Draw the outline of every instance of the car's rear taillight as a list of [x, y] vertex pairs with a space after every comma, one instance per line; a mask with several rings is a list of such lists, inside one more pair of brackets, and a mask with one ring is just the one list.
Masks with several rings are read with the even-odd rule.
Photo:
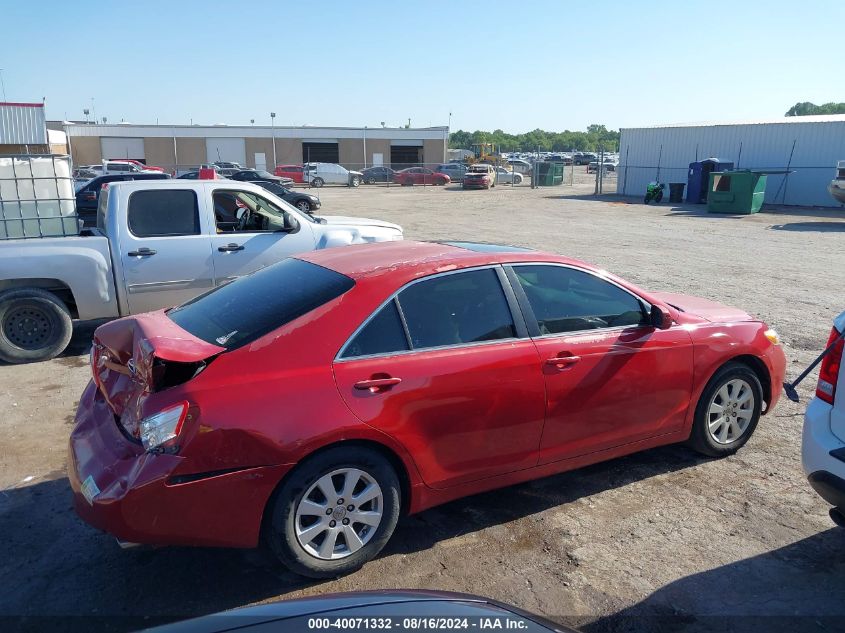
[[818, 398], [833, 405], [835, 396], [836, 389], [843, 352], [843, 347], [845, 344], [845, 339], [839, 337], [840, 333], [833, 327], [827, 344], [828, 348], [838, 337], [838, 340], [830, 351], [823, 359], [820, 368], [816, 394]]
[[156, 414], [141, 420], [139, 427], [140, 431], [140, 438], [145, 449], [150, 450], [157, 449], [177, 438], [181, 430], [187, 415], [188, 403], [184, 401], [167, 408]]

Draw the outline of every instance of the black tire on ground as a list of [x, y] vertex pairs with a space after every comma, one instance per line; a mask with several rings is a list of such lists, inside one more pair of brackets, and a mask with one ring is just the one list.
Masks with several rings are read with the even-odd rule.
[[296, 203], [296, 207], [301, 211], [305, 213], [311, 213], [311, 203], [307, 200], [303, 199]]
[[357, 176], [353, 176], [350, 181], [350, 186], [354, 188], [357, 188], [361, 183], [361, 178]]
[[319, 188], [323, 186], [325, 181], [321, 178], [317, 177], [311, 181], [311, 185], [314, 187]]
[[649, 204], [649, 203], [651, 199], [649, 195], [646, 195], [644, 198], [644, 204]]
[[[698, 452], [711, 457], [722, 457], [733, 454], [746, 443], [753, 433], [758, 423], [762, 411], [763, 393], [761, 384], [755, 372], [745, 364], [734, 362], [729, 362], [717, 370], [706, 386], [697, 404], [690, 436], [686, 444]], [[709, 428], [710, 418], [709, 407], [716, 393], [731, 381], [738, 379], [742, 380], [750, 386], [754, 400], [752, 411], [751, 421], [740, 436], [725, 444], [718, 443], [711, 435]]]
[[[397, 475], [388, 460], [376, 451], [365, 447], [353, 446], [332, 448], [301, 463], [287, 477], [274, 494], [269, 506], [270, 511], [263, 535], [266, 543], [275, 556], [290, 570], [307, 577], [318, 578], [332, 578], [353, 572], [375, 557], [391, 537], [398, 521], [401, 505], [401, 489]], [[306, 492], [315, 482], [328, 473], [343, 468], [355, 468], [363, 471], [377, 482], [383, 494], [382, 518], [374, 534], [362, 548], [344, 558], [329, 560], [320, 559], [305, 550], [296, 537], [296, 509]]]
[[659, 203], [662, 201], [663, 197], [663, 193], [664, 192], [660, 191], [656, 194], [655, 200], [658, 204]]
[[62, 300], [51, 292], [38, 288], [25, 288], [5, 291], [0, 294], [0, 360], [10, 363], [24, 363], [48, 360], [58, 355], [67, 347], [73, 332], [72, 320], [69, 310]]
[[365, 180], [365, 184], [369, 184], [370, 185], [375, 183], [375, 179], [372, 177], [367, 177]]

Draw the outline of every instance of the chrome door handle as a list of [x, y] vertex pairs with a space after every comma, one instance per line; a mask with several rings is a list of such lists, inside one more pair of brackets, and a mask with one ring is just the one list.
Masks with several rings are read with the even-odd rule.
[[157, 251], [149, 248], [144, 247], [137, 250], [128, 252], [128, 256], [135, 257], [145, 257], [155, 255]]
[[229, 245], [217, 247], [219, 252], [229, 252], [240, 251], [244, 250], [244, 246], [233, 243], [230, 243]]

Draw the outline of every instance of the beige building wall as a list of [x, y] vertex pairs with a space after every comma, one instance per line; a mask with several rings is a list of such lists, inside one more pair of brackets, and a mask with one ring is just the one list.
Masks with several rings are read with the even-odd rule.
[[423, 162], [429, 166], [441, 163], [445, 161], [445, 142], [441, 139], [427, 139], [423, 141]]
[[338, 139], [338, 148], [339, 162], [348, 168], [360, 170], [363, 166], [364, 160], [364, 148], [362, 139]]
[[204, 138], [182, 137], [177, 139], [177, 153], [179, 168], [184, 170], [190, 167], [198, 166], [206, 162], [207, 158], [206, 139]]
[[99, 137], [73, 137], [70, 142], [73, 162], [75, 166], [98, 164], [102, 162], [101, 143]]
[[373, 157], [374, 154], [381, 153], [383, 157], [383, 165], [389, 166], [391, 154], [390, 149], [390, 141], [387, 139], [367, 139], [366, 145], [367, 155], [367, 166], [373, 166], [374, 162]]
[[[299, 165], [303, 163], [302, 152], [302, 142], [300, 139], [278, 138], [275, 140], [277, 156], [277, 164], [292, 164]], [[272, 161], [272, 157], [268, 160]]]
[[176, 164], [176, 158], [174, 155], [174, 145], [173, 138], [149, 137], [144, 137], [144, 153], [146, 164], [154, 166], [160, 166], [169, 172], [175, 168]]
[[256, 168], [255, 159], [255, 153], [265, 153], [266, 167], [268, 171], [273, 172], [275, 168], [273, 164], [273, 147], [272, 138], [251, 138], [247, 137], [245, 140], [246, 166], [252, 168]]

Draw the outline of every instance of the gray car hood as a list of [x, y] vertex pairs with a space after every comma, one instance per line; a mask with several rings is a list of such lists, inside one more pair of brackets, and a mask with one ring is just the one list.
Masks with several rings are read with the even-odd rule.
[[381, 220], [366, 218], [344, 216], [320, 215], [319, 217], [324, 220], [326, 225], [333, 226], [358, 226], [356, 227], [367, 226], [380, 227], [393, 229], [401, 232], [403, 230], [399, 225]]

